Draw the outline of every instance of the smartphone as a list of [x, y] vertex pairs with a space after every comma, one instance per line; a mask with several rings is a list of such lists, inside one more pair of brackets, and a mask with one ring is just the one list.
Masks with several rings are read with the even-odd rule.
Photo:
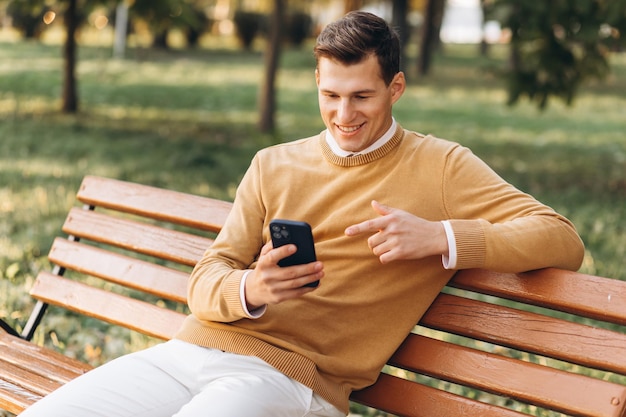
[[[280, 219], [275, 219], [270, 222], [270, 234], [274, 248], [288, 244], [293, 244], [298, 248], [294, 254], [282, 259], [277, 263], [280, 267], [309, 263], [316, 260], [314, 242], [310, 225], [306, 222]], [[310, 287], [317, 287], [320, 280], [304, 285]]]

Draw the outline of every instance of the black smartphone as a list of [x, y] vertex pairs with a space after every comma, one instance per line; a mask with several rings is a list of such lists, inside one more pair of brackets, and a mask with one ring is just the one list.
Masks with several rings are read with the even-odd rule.
[[[309, 263], [316, 260], [314, 242], [310, 225], [306, 222], [280, 219], [275, 219], [270, 222], [270, 234], [274, 248], [288, 244], [293, 244], [297, 247], [297, 251], [293, 254], [279, 261], [278, 265], [282, 267]], [[317, 287], [319, 284], [319, 280], [305, 285], [309, 287]]]

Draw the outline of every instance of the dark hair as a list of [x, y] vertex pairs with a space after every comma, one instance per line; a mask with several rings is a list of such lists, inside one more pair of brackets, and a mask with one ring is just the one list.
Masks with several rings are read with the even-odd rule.
[[373, 53], [377, 58], [381, 69], [381, 76], [388, 86], [400, 69], [400, 43], [398, 34], [389, 26], [385, 20], [371, 13], [359, 11], [355, 11], [347, 14], [342, 18], [326, 26], [319, 35], [313, 53], [318, 64], [321, 58], [333, 59], [347, 65], [359, 63]]

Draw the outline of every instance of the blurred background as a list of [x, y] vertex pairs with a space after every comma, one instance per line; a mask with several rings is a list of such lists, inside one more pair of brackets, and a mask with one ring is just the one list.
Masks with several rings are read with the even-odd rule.
[[[54, 237], [58, 234], [84, 174], [101, 175], [230, 200], [253, 154], [262, 147], [311, 135], [324, 129], [318, 112], [312, 51], [316, 35], [328, 23], [350, 10], [365, 9], [384, 17], [398, 29], [403, 41], [403, 67], [410, 85], [394, 109], [395, 117], [404, 127], [467, 145], [508, 181], [569, 217], [575, 224], [587, 247], [582, 272], [626, 280], [626, 53], [626, 0], [555, 0], [543, 3], [520, 0], [271, 0], [263, 1], [241, 0], [0, 0], [0, 318], [21, 330], [34, 304], [27, 293], [37, 273], [50, 267], [46, 256]], [[52, 309], [34, 340], [96, 365], [119, 355], [157, 342], [138, 335]], [[523, 410], [535, 416], [550, 416], [541, 410]]]

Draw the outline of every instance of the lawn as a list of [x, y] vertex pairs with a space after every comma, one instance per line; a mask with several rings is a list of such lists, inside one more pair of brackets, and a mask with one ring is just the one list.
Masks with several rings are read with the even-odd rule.
[[[47, 267], [46, 255], [54, 236], [59, 234], [66, 212], [74, 203], [74, 195], [82, 177], [87, 174], [103, 175], [231, 200], [251, 156], [261, 147], [314, 134], [323, 129], [317, 108], [312, 56], [308, 50], [286, 50], [279, 75], [277, 132], [263, 135], [256, 130], [256, 96], [262, 73], [262, 54], [220, 48], [162, 52], [142, 49], [130, 50], [127, 60], [111, 60], [109, 48], [80, 46], [78, 67], [80, 111], [77, 115], [59, 114], [62, 64], [60, 45], [7, 41], [0, 43], [0, 294], [0, 317], [21, 328], [33, 304], [26, 293], [38, 271]], [[607, 81], [584, 87], [571, 108], [555, 101], [542, 113], [529, 103], [507, 108], [505, 87], [493, 69], [502, 64], [504, 52], [496, 47], [490, 58], [478, 57], [474, 46], [449, 46], [435, 60], [433, 74], [423, 80], [412, 77], [410, 87], [395, 108], [395, 117], [405, 127], [459, 142], [471, 148], [506, 179], [572, 219], [588, 247], [582, 271], [626, 280], [626, 87], [626, 55], [612, 56], [612, 73]], [[87, 343], [96, 349], [72, 353], [96, 363], [147, 343], [128, 334], [118, 339], [115, 331], [90, 322], [79, 325], [98, 329]], [[76, 340], [77, 328], [66, 325], [59, 317], [57, 329], [44, 329], [36, 335], [37, 342], [51, 344], [67, 351], [86, 342]]]

